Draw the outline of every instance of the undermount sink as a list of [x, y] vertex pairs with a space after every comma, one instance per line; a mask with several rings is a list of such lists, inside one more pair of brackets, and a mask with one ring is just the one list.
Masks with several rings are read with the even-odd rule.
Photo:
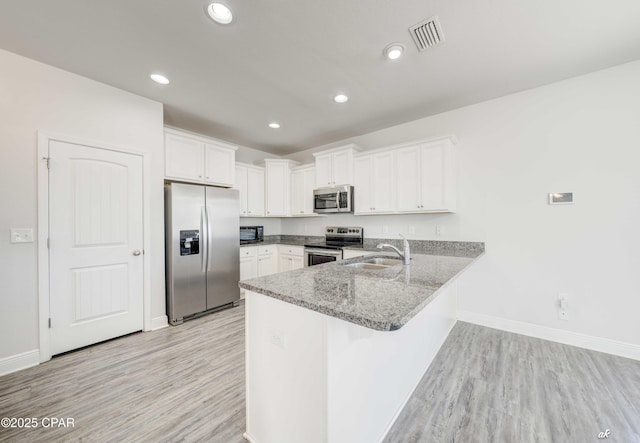
[[356, 263], [351, 263], [342, 265], [344, 266], [357, 268], [364, 269], [382, 269], [390, 267], [389, 265], [377, 264], [362, 262], [358, 262]]
[[402, 264], [402, 260], [393, 258], [372, 258], [364, 261], [364, 263], [369, 263], [379, 265], [391, 266], [395, 266], [401, 264]]
[[376, 270], [383, 269], [402, 264], [402, 260], [391, 258], [372, 258], [353, 263], [349, 263], [343, 264], [343, 266], [352, 267], [362, 269]]

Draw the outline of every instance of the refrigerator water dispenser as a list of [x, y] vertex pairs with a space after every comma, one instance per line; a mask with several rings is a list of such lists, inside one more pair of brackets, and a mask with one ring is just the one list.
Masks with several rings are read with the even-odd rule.
[[179, 230], [180, 236], [180, 256], [193, 255], [199, 255], [199, 230]]

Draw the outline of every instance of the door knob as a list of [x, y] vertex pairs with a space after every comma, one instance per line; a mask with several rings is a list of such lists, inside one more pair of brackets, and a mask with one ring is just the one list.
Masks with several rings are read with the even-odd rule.
[[141, 255], [141, 251], [139, 250], [135, 250], [134, 252], [133, 250], [133, 255], [135, 256], [139, 256]]

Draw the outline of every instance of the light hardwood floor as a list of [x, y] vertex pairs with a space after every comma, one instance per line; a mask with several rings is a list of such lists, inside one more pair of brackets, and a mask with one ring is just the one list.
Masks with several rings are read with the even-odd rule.
[[244, 442], [242, 435], [245, 429], [244, 372], [244, 304], [237, 308], [229, 309], [173, 327], [147, 333], [138, 333], [61, 356], [38, 366], [0, 377], [0, 417], [71, 417], [75, 419], [75, 429], [26, 429], [19, 432], [0, 428], [0, 441], [21, 442], [165, 442]]
[[[539, 442], [582, 443], [602, 441], [632, 443], [640, 442], [640, 362], [466, 323], [458, 322], [387, 436], [385, 443], [410, 442]], [[598, 434], [610, 429], [609, 438], [598, 440]]]
[[[0, 377], [0, 417], [73, 417], [76, 427], [67, 429], [0, 429], [0, 441], [19, 442], [163, 442], [184, 441], [240, 443], [245, 426], [244, 397], [244, 309], [242, 305], [180, 325], [153, 332], [136, 334], [61, 356], [37, 367]], [[609, 442], [640, 442], [640, 362], [458, 322], [388, 436], [385, 442], [596, 442], [598, 433], [610, 428]]]

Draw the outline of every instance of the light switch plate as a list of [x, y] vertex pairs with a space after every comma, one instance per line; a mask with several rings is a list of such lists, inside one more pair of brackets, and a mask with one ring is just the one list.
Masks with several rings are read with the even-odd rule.
[[34, 241], [33, 228], [11, 228], [11, 243], [31, 243]]
[[549, 205], [569, 204], [573, 204], [574, 201], [572, 192], [565, 192], [561, 193], [549, 193]]

